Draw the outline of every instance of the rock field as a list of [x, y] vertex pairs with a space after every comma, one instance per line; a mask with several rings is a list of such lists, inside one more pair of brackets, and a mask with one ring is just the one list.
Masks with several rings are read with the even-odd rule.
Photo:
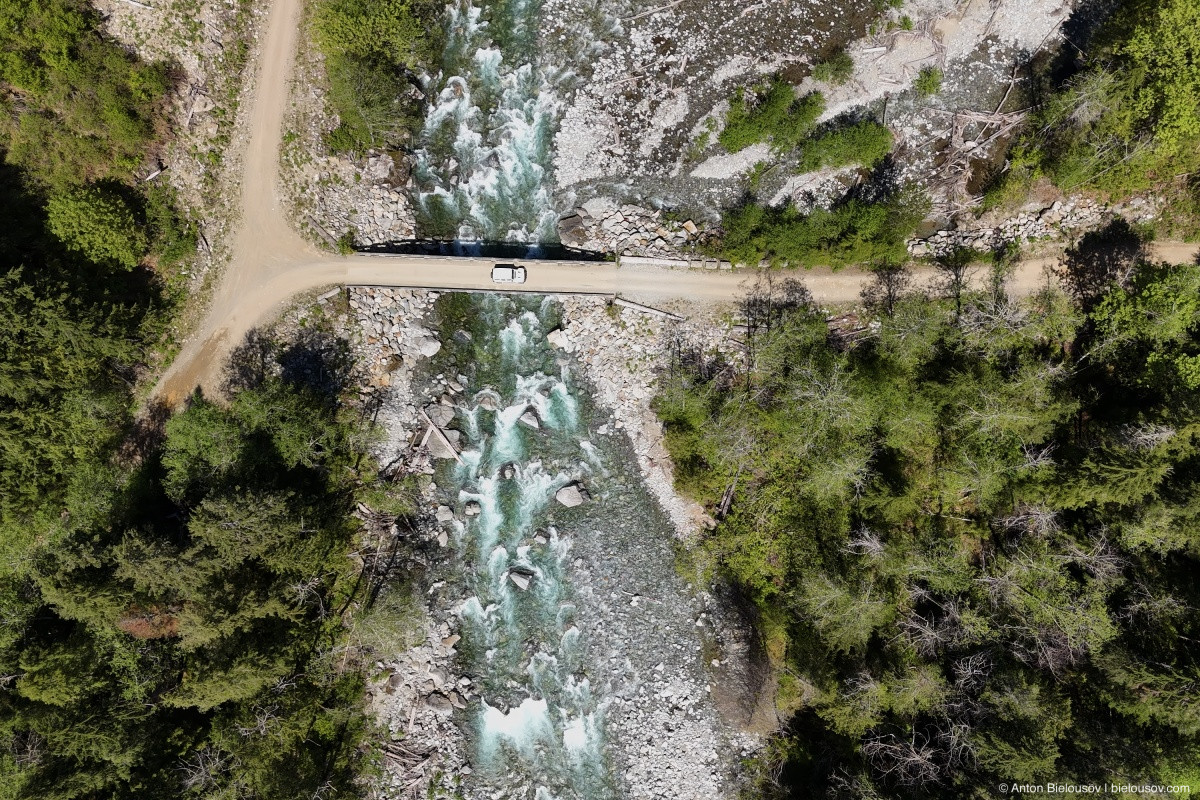
[[1034, 208], [989, 226], [984, 220], [980, 225], [940, 230], [928, 239], [914, 239], [909, 242], [909, 252], [915, 256], [936, 255], [957, 247], [966, 247], [981, 251], [987, 251], [1011, 242], [1021, 245], [1033, 242], [1068, 239], [1084, 231], [1100, 227], [1117, 214], [1135, 223], [1149, 222], [1158, 215], [1160, 204], [1151, 199], [1134, 198], [1126, 204], [1110, 207], [1088, 199], [1057, 201], [1043, 208]]
[[415, 237], [415, 224], [409, 201], [403, 190], [395, 185], [394, 167], [391, 157], [385, 154], [370, 154], [361, 165], [347, 158], [329, 155], [317, 158], [294, 171], [292, 176], [297, 208], [306, 209], [297, 223], [302, 230], [307, 229], [329, 243], [350, 231], [355, 246], [360, 248], [382, 243], [410, 240]]
[[615, 429], [625, 431], [633, 445], [646, 486], [669, 516], [680, 536], [688, 539], [701, 527], [713, 524], [699, 505], [681, 496], [674, 490], [673, 467], [664, 443], [662, 425], [649, 405], [656, 392], [658, 372], [667, 366], [672, 341], [677, 337], [685, 338], [706, 350], [719, 350], [734, 358], [741, 354], [730, 341], [728, 329], [707, 324], [680, 322], [626, 308], [609, 307], [603, 298], [567, 297], [562, 300], [564, 326], [551, 342], [574, 357], [582, 365], [596, 401], [613, 415]]
[[437, 623], [432, 615], [425, 620], [423, 643], [374, 664], [375, 674], [367, 689], [369, 705], [377, 720], [387, 732], [382, 748], [384, 759], [381, 779], [372, 787], [379, 800], [415, 800], [431, 796], [431, 787], [452, 791], [460, 779], [471, 772], [464, 750], [463, 736], [454, 717], [455, 710], [464, 708], [474, 695], [471, 678], [454, 674], [455, 645], [459, 639], [449, 626], [458, 619], [450, 612], [445, 612], [443, 621]]
[[560, 218], [558, 225], [560, 238], [565, 245], [587, 250], [661, 258], [678, 258], [683, 253], [692, 252], [701, 235], [700, 228], [690, 219], [681, 222], [664, 218], [661, 211], [628, 204], [620, 205], [606, 198], [594, 198]]

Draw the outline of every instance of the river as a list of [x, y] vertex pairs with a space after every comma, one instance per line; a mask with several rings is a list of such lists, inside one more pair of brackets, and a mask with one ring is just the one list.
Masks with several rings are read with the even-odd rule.
[[[705, 622], [697, 598], [676, 571], [672, 525], [643, 488], [628, 440], [613, 429], [608, 414], [594, 406], [572, 360], [550, 348], [545, 335], [559, 324], [560, 307], [551, 298], [492, 295], [444, 295], [435, 307], [444, 346], [428, 365], [429, 377], [454, 373], [464, 392], [448, 427], [461, 432], [461, 462], [443, 460], [435, 478], [440, 501], [454, 509], [444, 574], [449, 575], [460, 635], [457, 670], [471, 679], [477, 696], [456, 714], [472, 769], [463, 791], [470, 798], [517, 797], [539, 800], [604, 800], [627, 797], [721, 798], [735, 752], [710, 699], [705, 666]], [[587, 499], [575, 508], [554, 499], [562, 487], [577, 487]]]

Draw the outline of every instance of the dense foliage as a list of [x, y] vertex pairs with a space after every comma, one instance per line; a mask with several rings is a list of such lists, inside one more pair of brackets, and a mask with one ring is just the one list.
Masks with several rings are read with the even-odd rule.
[[356, 572], [348, 561], [361, 435], [355, 413], [344, 411], [328, 387], [346, 376], [344, 347], [312, 335], [286, 348], [260, 346], [239, 372], [227, 410], [200, 398], [167, 422], [162, 446], [149, 444], [133, 469], [102, 468], [90, 479], [91, 498], [77, 500], [60, 519], [47, 526], [26, 570], [7, 576], [12, 592], [3, 599], [6, 624], [0, 650], [8, 690], [0, 697], [3, 796], [62, 799], [77, 797], [313, 797], [350, 792], [357, 770], [362, 691], [358, 666], [339, 645], [344, 636], [341, 614], [353, 592]]
[[812, 137], [804, 143], [798, 167], [800, 172], [810, 172], [826, 167], [840, 167], [855, 164], [868, 168], [876, 167], [891, 151], [893, 140], [888, 128], [870, 119], [843, 125], [836, 125], [818, 135]]
[[50, 232], [39, 198], [22, 190], [20, 171], [0, 166], [0, 211], [7, 223], [0, 227], [0, 406], [0, 541], [11, 565], [64, 509], [92, 494], [91, 479], [102, 471], [129, 417], [131, 388], [149, 344], [159, 336], [164, 320], [161, 295], [156, 284], [122, 266], [94, 262], [64, 249]]
[[84, 258], [98, 263], [132, 268], [149, 254], [166, 263], [180, 260], [195, 250], [195, 230], [180, 217], [167, 190], [134, 186], [132, 172], [147, 161], [165, 136], [164, 112], [171, 75], [167, 65], [145, 63], [100, 34], [98, 12], [84, 0], [0, 0], [0, 147], [7, 163], [22, 167], [22, 178], [50, 204], [50, 231]]
[[1185, 199], [1194, 212], [1200, 193], [1190, 175], [1200, 168], [1200, 6], [1192, 0], [1123, 0], [1107, 23], [1088, 41], [1071, 77], [1060, 85], [1052, 86], [1028, 130], [1012, 151], [1012, 168], [1006, 176], [1011, 194], [1020, 195], [1030, 181], [1045, 174], [1065, 191], [1095, 189], [1119, 198], [1154, 187], [1168, 188], [1167, 197]]
[[911, 187], [894, 190], [878, 200], [851, 195], [830, 209], [818, 207], [805, 215], [792, 206], [773, 208], [747, 203], [726, 213], [722, 221], [723, 233], [718, 252], [735, 263], [755, 265], [764, 260], [773, 266], [803, 267], [820, 266], [838, 267], [877, 260], [903, 260], [907, 255], [905, 242], [923, 218], [928, 208], [928, 199]]
[[[752, 196], [722, 215], [722, 236], [713, 249], [722, 257], [741, 264], [755, 265], [764, 260], [774, 266], [840, 266], [877, 259], [896, 260], [906, 257], [904, 242], [925, 215], [927, 201], [911, 188], [898, 189], [882, 168], [894, 142], [888, 128], [872, 120], [838, 118], [818, 127], [817, 121], [825, 109], [825, 98], [817, 91], [797, 98], [791, 85], [779, 77], [753, 93], [737, 90], [718, 138], [722, 146], [733, 153], [758, 143], [770, 142], [772, 153], [800, 173], [855, 165], [878, 172], [870, 183], [853, 191], [831, 208], [817, 207], [805, 215], [792, 206], [771, 207], [757, 203]], [[769, 165], [761, 161], [750, 174], [749, 186], [753, 192]], [[853, 69], [853, 62], [843, 53], [844, 58], [835, 58], [826, 71]]]
[[417, 87], [414, 71], [430, 57], [428, 22], [434, 16], [430, 4], [412, 0], [320, 0], [315, 7], [313, 22], [315, 40], [325, 56], [329, 85], [328, 101], [339, 120], [339, 127], [328, 135], [328, 144], [336, 151], [350, 151], [373, 147], [393, 147], [398, 145], [419, 118], [419, 110], [413, 90]]
[[795, 147], [813, 131], [817, 118], [824, 112], [825, 104], [823, 96], [817, 91], [796, 99], [791, 84], [781, 79], [775, 79], [759, 93], [747, 93], [740, 88], [733, 98], [722, 130], [718, 136], [719, 143], [731, 152], [736, 152], [757, 143], [768, 141], [776, 151], [786, 151]]
[[837, 85], [845, 84], [853, 75], [855, 64], [852, 56], [845, 50], [841, 50], [826, 60], [820, 62], [813, 66], [812, 76], [815, 80], [827, 82]]
[[180, 219], [166, 185], [134, 186], [130, 171], [141, 163], [160, 126], [167, 71], [160, 65], [145, 65], [99, 34], [97, 13], [84, 0], [0, 0], [0, 97], [6, 108], [0, 124], [8, 141], [0, 174], [0, 279], [3, 283], [0, 342], [0, 529], [9, 564], [21, 564], [27, 550], [67, 508], [91, 502], [92, 480], [101, 475], [129, 418], [130, 394], [150, 345], [161, 337], [169, 305], [161, 278], [131, 268], [151, 255], [162, 261], [186, 257], [195, 247], [194, 232]]
[[228, 410], [199, 398], [164, 426], [159, 408], [133, 420], [134, 390], [168, 319], [163, 274], [145, 268], [188, 256], [196, 242], [163, 183], [138, 184], [133, 177], [162, 140], [167, 68], [143, 63], [98, 33], [99, 18], [85, 0], [0, 0], [0, 93], [5, 163], [0, 166], [0, 492], [0, 676], [0, 798], [328, 797], [349, 792], [360, 763], [361, 679], [344, 646], [343, 613], [359, 576], [346, 561], [361, 454], [359, 421], [342, 408], [333, 384], [346, 370], [344, 351], [317, 336], [280, 350], [264, 344], [237, 364]]
[[127, 269], [135, 268], [146, 248], [146, 238], [139, 225], [134, 211], [121, 195], [99, 186], [90, 186], [70, 189], [51, 196], [47, 206], [47, 228], [68, 248], [94, 263], [112, 265]]
[[0, 124], [9, 163], [24, 166], [35, 179], [56, 186], [109, 178], [123, 179], [145, 159], [147, 147], [154, 140], [169, 79], [165, 65], [144, 63], [100, 35], [96, 10], [81, 0], [1, 0], [0, 13], [0, 103], [4, 104]]
[[922, 68], [919, 72], [913, 84], [914, 91], [921, 97], [929, 97], [935, 95], [941, 91], [944, 78], [943, 70], [935, 67], [928, 66]]
[[[780, 671], [782, 707], [794, 713], [760, 791], [776, 797], [993, 797], [1000, 782], [1200, 782], [1200, 659], [1197, 574], [1200, 564], [1200, 267], [1139, 264], [1132, 276], [1105, 251], [1071, 253], [1062, 274], [1079, 304], [1050, 289], [1027, 301], [1010, 301], [996, 279], [992, 290], [936, 300], [900, 291], [871, 291], [879, 327], [834, 335], [797, 285], [758, 291], [745, 301], [750, 368], [742, 372], [699, 352], [682, 358], [658, 402], [681, 485], [723, 518], [704, 546], [717, 565], [757, 602]], [[892, 268], [879, 278], [903, 286]]]

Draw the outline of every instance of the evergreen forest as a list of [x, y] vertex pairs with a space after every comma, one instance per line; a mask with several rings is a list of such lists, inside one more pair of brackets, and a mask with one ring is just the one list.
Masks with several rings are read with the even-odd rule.
[[[1147, 232], [1118, 221], [1075, 242], [1041, 292], [1016, 299], [1004, 287], [1016, 252], [941, 254], [933, 290], [914, 290], [905, 244], [931, 208], [920, 190], [898, 178], [890, 130], [869, 117], [818, 122], [826, 99], [773, 80], [733, 98], [719, 143], [732, 153], [758, 143], [807, 170], [859, 163], [865, 180], [827, 209], [770, 208], [751, 192], [725, 214], [713, 254], [772, 268], [740, 302], [746, 361], [685, 348], [676, 354], [656, 400], [681, 490], [705, 504], [718, 523], [687, 557], [746, 598], [771, 666], [784, 726], [751, 771], [751, 798], [994, 798], [999, 783], [1153, 782], [1200, 785], [1200, 264], [1169, 267], [1147, 257]], [[404, 609], [372, 606], [396, 554], [381, 558], [361, 541], [365, 519], [397, 540], [414, 508], [371, 459], [372, 418], [348, 344], [318, 324], [279, 338], [256, 332], [233, 356], [223, 403], [196, 393], [178, 413], [146, 402], [148, 385], [176, 346], [170, 330], [189, 299], [180, 276], [197, 249], [197, 227], [165, 181], [150, 178], [171, 138], [168, 99], [184, 78], [175, 64], [147, 62], [103, 34], [103, 21], [89, 0], [0, 0], [0, 800], [289, 799], [357, 797], [378, 766], [363, 691], [372, 645], [353, 630], [376, 613], [374, 630], [400, 630]], [[984, 206], [1002, 206], [1040, 182], [1110, 201], [1153, 191], [1167, 200], [1159, 231], [1193, 237], [1200, 224], [1200, 5], [1194, 0], [1125, 0], [1074, 52], [1032, 69], [1031, 121], [1012, 140], [1004, 172], [989, 177]], [[339, 121], [325, 140], [333, 152], [402, 151], [425, 106], [417, 75], [439, 49], [439, 3], [422, 0], [315, 0], [306, 20], [329, 77], [325, 97]], [[859, 310], [833, 326], [789, 267], [868, 265], [874, 273]], [[824, 62], [830, 80], [848, 71], [844, 53]], [[937, 93], [941, 73], [922, 75], [921, 91]]]
[[177, 75], [170, 64], [146, 63], [102, 35], [99, 15], [86, 0], [0, 0], [0, 436], [0, 798], [305, 798], [355, 795], [362, 772], [370, 768], [360, 662], [343, 624], [371, 590], [360, 563], [350, 562], [350, 537], [362, 527], [353, 514], [362, 495], [376, 490], [374, 466], [364, 453], [369, 427], [348, 389], [353, 368], [342, 341], [312, 329], [284, 343], [256, 336], [239, 354], [229, 372], [229, 404], [216, 405], [197, 395], [182, 413], [141, 406], [146, 378], [172, 345], [167, 330], [182, 301], [177, 272], [196, 249], [196, 233], [164, 182], [143, 181], [168, 138], [165, 101]]
[[780, 683], [779, 703], [790, 719], [762, 773], [756, 797], [993, 798], [1000, 783], [1200, 783], [1200, 653], [1196, 573], [1200, 565], [1200, 265], [1176, 267], [1145, 261], [1135, 232], [1116, 222], [1066, 254], [1061, 279], [1030, 299], [1011, 300], [1004, 289], [1005, 253], [988, 266], [987, 290], [967, 291], [948, 277], [934, 296], [910, 290], [905, 270], [882, 270], [863, 296], [869, 310], [857, 326], [832, 329], [795, 279], [774, 277], [744, 300], [749, 364], [744, 370], [704, 352], [682, 352], [658, 402], [681, 488], [704, 502], [720, 521], [702, 546], [702, 563], [733, 580], [753, 603]]

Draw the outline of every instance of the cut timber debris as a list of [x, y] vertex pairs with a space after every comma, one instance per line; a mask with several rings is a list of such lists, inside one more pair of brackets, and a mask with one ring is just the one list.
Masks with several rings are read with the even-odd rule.
[[425, 437], [422, 441], [422, 445], [429, 439], [431, 435], [442, 445], [443, 451], [448, 454], [443, 457], [453, 457], [461, 466], [465, 463], [452, 443], [447, 437], [440, 427], [433, 423], [428, 414], [421, 408], [420, 413], [423, 418], [429, 425], [429, 429], [426, 433]]

